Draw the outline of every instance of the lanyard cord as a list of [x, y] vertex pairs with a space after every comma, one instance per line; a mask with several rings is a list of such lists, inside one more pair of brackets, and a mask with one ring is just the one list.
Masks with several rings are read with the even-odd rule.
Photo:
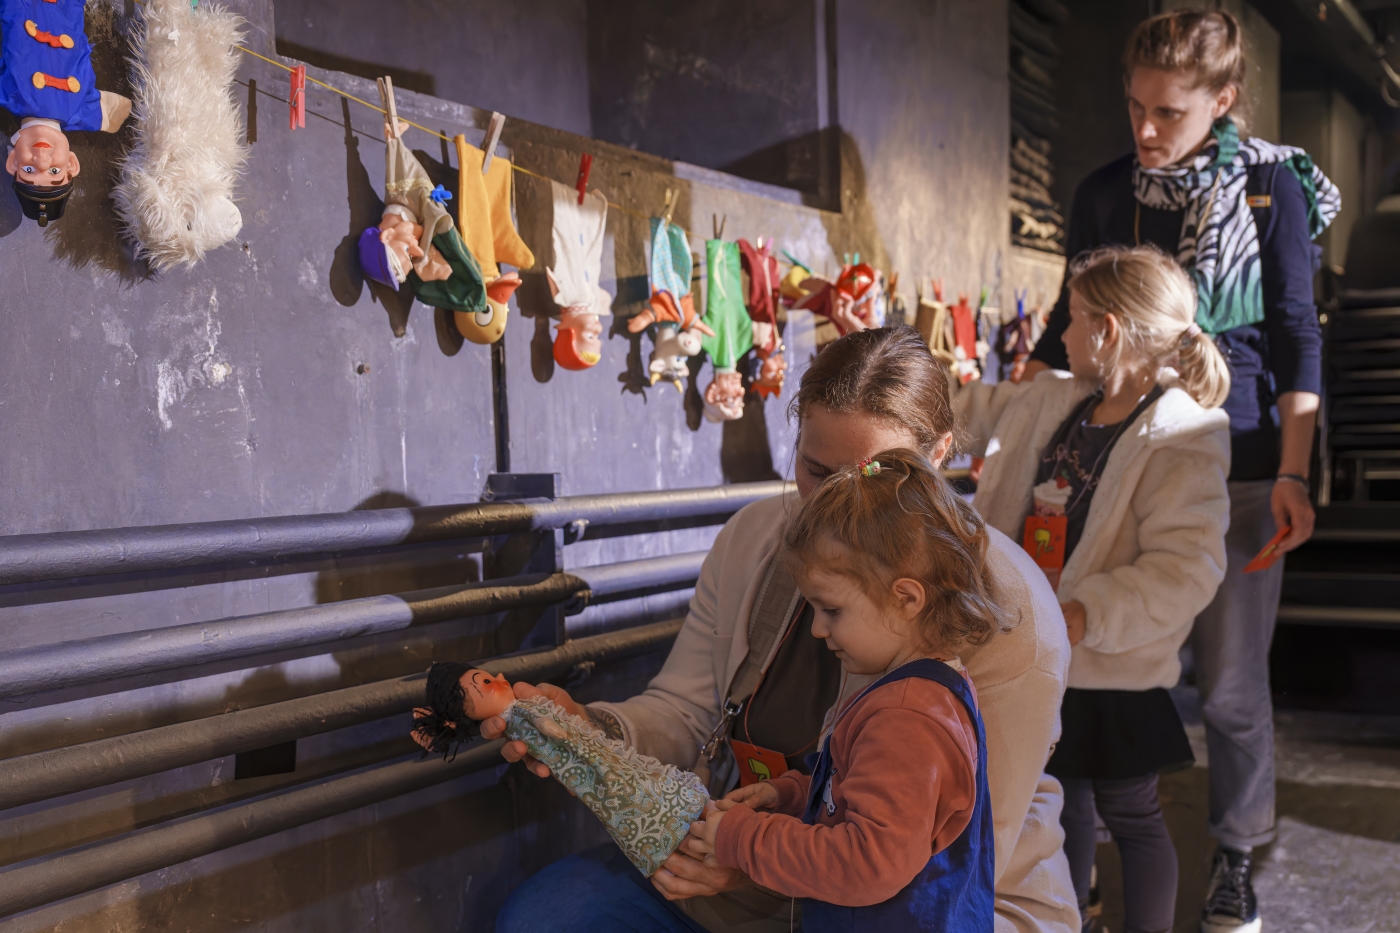
[[[758, 683], [755, 686], [748, 699], [744, 702], [743, 719], [743, 726], [746, 740], [752, 742], [748, 721], [749, 712], [758, 693], [766, 678], [768, 668], [761, 673]], [[799, 603], [793, 618], [773, 655], [774, 660], [792, 633], [798, 626], [800, 620], [808, 605], [804, 597]], [[820, 738], [821, 732], [819, 728], [817, 736], [802, 748], [790, 754], [779, 753], [786, 758], [801, 754], [814, 746]]]
[[[1089, 477], [1080, 489], [1073, 502], [1066, 507], [1064, 515], [1068, 516], [1081, 502], [1093, 483], [1098, 478], [1100, 466], [1122, 435], [1152, 403], [1156, 401], [1165, 391], [1159, 385], [1155, 385], [1140, 398], [1132, 413], [1119, 424], [1107, 444], [1099, 453], [1089, 471]], [[1055, 465], [1057, 470], [1064, 459], [1060, 454], [1060, 448], [1076, 424], [1082, 421], [1092, 405], [1104, 395], [1101, 387], [1086, 399], [1075, 411], [1073, 416], [1052, 440], [1056, 456]]]

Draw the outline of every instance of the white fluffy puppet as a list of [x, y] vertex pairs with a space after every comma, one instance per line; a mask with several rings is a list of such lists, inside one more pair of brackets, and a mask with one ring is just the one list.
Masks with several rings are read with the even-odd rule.
[[207, 1], [192, 9], [190, 0], [145, 0], [139, 34], [135, 36], [132, 70], [136, 142], [122, 164], [121, 180], [113, 195], [126, 228], [139, 245], [138, 253], [158, 271], [198, 262], [207, 253], [237, 236], [243, 219], [232, 198], [234, 183], [247, 157], [239, 110], [230, 92], [241, 56], [236, 47], [242, 39], [245, 20], [216, 3]]

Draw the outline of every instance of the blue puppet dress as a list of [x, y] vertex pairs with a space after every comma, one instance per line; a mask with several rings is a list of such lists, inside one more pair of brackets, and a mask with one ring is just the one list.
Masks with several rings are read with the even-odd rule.
[[101, 96], [91, 62], [91, 47], [84, 30], [84, 3], [80, 0], [0, 0], [0, 104], [17, 118], [36, 117], [56, 121], [62, 131], [100, 131], [103, 127]]

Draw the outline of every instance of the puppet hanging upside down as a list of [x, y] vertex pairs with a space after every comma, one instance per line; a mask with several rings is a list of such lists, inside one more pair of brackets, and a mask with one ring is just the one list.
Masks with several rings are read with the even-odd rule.
[[0, 0], [0, 105], [20, 120], [21, 128], [11, 139], [5, 167], [25, 215], [42, 226], [63, 216], [75, 176], [82, 170], [65, 134], [71, 131], [117, 131], [131, 112], [131, 100], [116, 94], [98, 90], [90, 59], [91, 48], [84, 31], [84, 3], [70, 0], [58, 3], [41, 0]]
[[427, 684], [427, 706], [415, 709], [414, 739], [429, 753], [449, 754], [457, 745], [479, 733], [478, 721], [499, 715], [505, 722], [507, 738], [525, 743], [531, 755], [539, 760], [602, 821], [609, 834], [643, 875], [650, 877], [686, 836], [690, 823], [700, 818], [710, 797], [699, 777], [649, 757], [605, 736], [590, 724], [542, 696], [517, 699], [507, 679], [454, 662], [439, 662], [430, 667]]

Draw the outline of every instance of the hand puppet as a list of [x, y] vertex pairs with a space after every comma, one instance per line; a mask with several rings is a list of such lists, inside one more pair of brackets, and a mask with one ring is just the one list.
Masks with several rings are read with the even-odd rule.
[[706, 242], [707, 263], [706, 322], [715, 335], [703, 337], [700, 341], [714, 368], [714, 377], [703, 393], [704, 418], [715, 423], [742, 419], [745, 393], [738, 367], [739, 359], [753, 347], [754, 326], [746, 310], [742, 293], [740, 245], [713, 239]]
[[82, 168], [65, 134], [72, 131], [117, 131], [131, 111], [131, 100], [116, 94], [98, 90], [91, 62], [91, 47], [84, 28], [84, 2], [77, 0], [0, 0], [0, 104], [20, 121], [20, 130], [11, 138], [5, 166], [24, 215], [42, 226], [63, 217], [74, 179]]
[[685, 838], [691, 823], [701, 817], [710, 796], [698, 776], [639, 753], [619, 741], [608, 738], [582, 718], [570, 714], [542, 695], [518, 700], [506, 679], [454, 662], [438, 662], [428, 670], [427, 706], [415, 710], [415, 739], [430, 753], [449, 755], [457, 745], [479, 734], [479, 721], [498, 715], [505, 721], [505, 737], [525, 743], [530, 754], [549, 767], [554, 776], [602, 821], [612, 838], [644, 876], [650, 877]]
[[605, 196], [596, 191], [585, 194], [581, 206], [576, 190], [551, 181], [553, 208], [552, 235], [555, 265], [545, 270], [555, 302], [562, 308], [553, 348], [554, 359], [563, 369], [575, 371], [591, 368], [601, 360], [601, 316], [610, 315], [612, 296], [599, 286], [608, 207]]
[[459, 169], [457, 224], [466, 250], [476, 261], [486, 288], [487, 311], [455, 311], [454, 322], [459, 332], [472, 342], [491, 343], [503, 332], [509, 311], [508, 300], [521, 283], [517, 272], [501, 272], [499, 263], [506, 263], [522, 270], [534, 266], [534, 255], [516, 231], [511, 211], [514, 170], [508, 159], [497, 155], [483, 174], [484, 151], [467, 143], [465, 136], [459, 134], [455, 138]]
[[682, 389], [680, 380], [688, 374], [686, 359], [700, 353], [702, 336], [714, 336], [713, 330], [701, 320], [695, 310], [691, 293], [691, 277], [693, 262], [684, 230], [660, 217], [652, 219], [652, 246], [650, 266], [651, 298], [648, 308], [628, 321], [628, 331], [635, 334], [650, 329], [654, 344], [649, 363], [651, 385], [664, 378]]
[[756, 247], [743, 238], [737, 242], [742, 255], [742, 266], [749, 279], [748, 299], [746, 305], [752, 324], [753, 333], [752, 342], [757, 356], [762, 361], [760, 378], [755, 382], [755, 389], [761, 397], [780, 394], [786, 369], [778, 325], [778, 311], [782, 298], [782, 282], [779, 278], [778, 260], [772, 255], [772, 244], [759, 237]]

